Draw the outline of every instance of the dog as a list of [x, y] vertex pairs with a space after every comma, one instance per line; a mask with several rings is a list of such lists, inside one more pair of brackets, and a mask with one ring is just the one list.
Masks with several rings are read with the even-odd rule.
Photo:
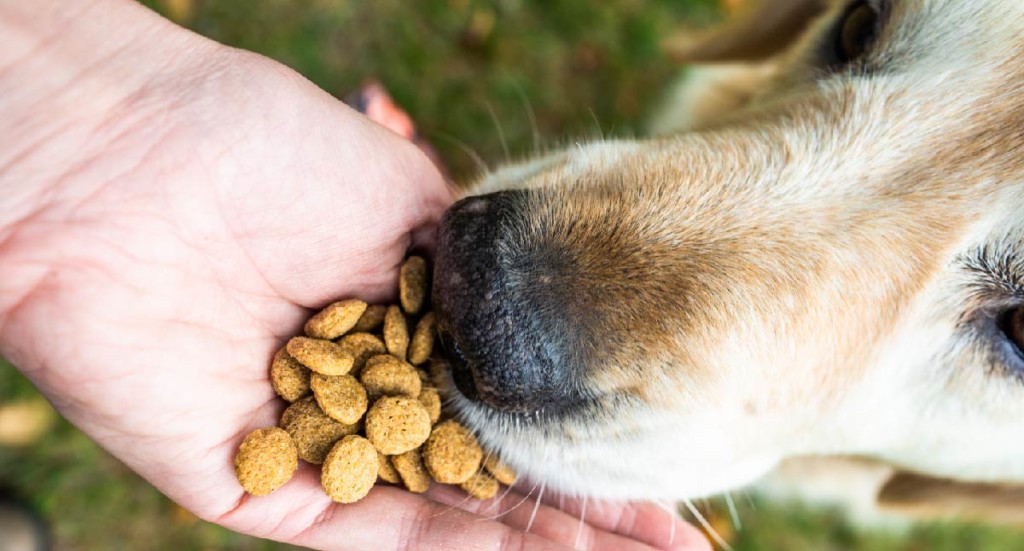
[[526, 477], [564, 494], [606, 499], [683, 499], [714, 495], [746, 486], [774, 472], [772, 480], [814, 479], [812, 466], [860, 471], [864, 499], [908, 511], [950, 512], [969, 502], [972, 512], [1020, 522], [1024, 513], [1024, 398], [1024, 84], [1024, 4], [1011, 0], [776, 0], [699, 42], [672, 45], [688, 61], [736, 64], [696, 70], [679, 103], [660, 120], [656, 139], [582, 142], [483, 175], [445, 215], [438, 232], [433, 300], [451, 367], [447, 382], [459, 416]]

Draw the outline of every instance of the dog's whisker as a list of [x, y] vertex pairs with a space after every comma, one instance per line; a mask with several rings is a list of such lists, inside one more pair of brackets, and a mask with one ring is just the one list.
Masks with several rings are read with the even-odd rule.
[[513, 79], [514, 89], [522, 104], [530, 126], [532, 142], [532, 149], [534, 154], [540, 153], [540, 133], [535, 113], [527, 95], [518, 80]]
[[587, 512], [587, 508], [589, 499], [585, 497], [582, 504], [580, 515], [580, 520], [578, 525], [574, 543], [573, 548], [578, 550], [580, 547], [580, 542], [586, 522], [585, 520]]
[[700, 525], [713, 541], [719, 546], [727, 551], [733, 551], [733, 549], [710, 524], [704, 516], [693, 503], [691, 500], [684, 500], [683, 502], [687, 509], [696, 519]]
[[493, 106], [490, 102], [486, 102], [488, 112], [497, 131], [502, 148], [505, 162], [510, 164], [511, 160], [511, 154], [503, 128]]
[[726, 493], [724, 497], [733, 523], [736, 530], [742, 530], [742, 526], [736, 506], [731, 494], [732, 493]]
[[546, 487], [546, 485], [542, 483], [532, 511], [525, 530], [528, 533], [532, 527], [541, 504]]
[[480, 173], [477, 177], [483, 177], [492, 171], [481, 155], [465, 142], [447, 133], [438, 131], [431, 131], [424, 133], [432, 140], [441, 139], [453, 144], [469, 157]]

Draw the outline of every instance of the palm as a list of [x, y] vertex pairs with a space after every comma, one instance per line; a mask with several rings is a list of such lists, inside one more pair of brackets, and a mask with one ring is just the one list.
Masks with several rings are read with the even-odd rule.
[[[415, 240], [429, 246], [429, 229], [451, 199], [441, 179], [417, 149], [351, 112], [315, 88], [276, 69], [269, 62], [248, 58], [239, 70], [209, 79], [206, 96], [170, 107], [157, 101], [141, 119], [174, 121], [160, 132], [130, 120], [119, 124], [103, 156], [65, 180], [48, 210], [16, 230], [14, 243], [43, 256], [51, 267], [7, 318], [3, 336], [13, 343], [14, 356], [42, 358], [22, 365], [70, 420], [174, 499], [201, 516], [246, 532], [319, 547], [386, 547], [401, 541], [450, 547], [520, 537], [499, 522], [473, 522], [469, 514], [437, 503], [462, 501], [452, 491], [433, 491], [431, 500], [393, 488], [378, 488], [355, 506], [333, 506], [320, 489], [314, 468], [302, 467], [293, 481], [267, 498], [247, 500], [234, 478], [230, 460], [243, 433], [274, 424], [282, 406], [268, 384], [269, 357], [315, 308], [336, 297], [359, 297], [374, 301], [390, 298], [399, 263]], [[622, 549], [628, 535], [664, 545], [673, 522], [665, 512], [649, 507], [610, 510], [588, 518], [594, 527], [580, 532], [586, 540]], [[557, 509], [543, 506], [531, 537], [573, 544], [576, 522]], [[532, 506], [527, 505], [499, 519], [516, 528], [523, 528]], [[623, 512], [639, 513], [637, 526], [613, 530]], [[20, 258], [26, 271], [40, 259], [24, 253]]]

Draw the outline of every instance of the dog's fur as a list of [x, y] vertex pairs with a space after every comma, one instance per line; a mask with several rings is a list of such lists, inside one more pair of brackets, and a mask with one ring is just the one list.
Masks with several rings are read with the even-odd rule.
[[974, 484], [975, 494], [1007, 484], [1024, 484], [1024, 358], [997, 326], [998, 316], [1024, 301], [1024, 4], [1014, 0], [873, 0], [883, 15], [880, 30], [866, 55], [848, 66], [827, 66], [821, 59], [847, 3], [789, 0], [769, 3], [790, 15], [784, 23], [808, 28], [787, 50], [775, 39], [765, 60], [750, 46], [752, 25], [738, 25], [748, 36], [729, 47], [682, 49], [685, 57], [754, 61], [746, 69], [706, 70], [702, 84], [686, 91], [687, 104], [669, 117], [692, 127], [689, 131], [650, 141], [599, 141], [560, 151], [488, 174], [470, 192], [477, 194], [517, 188], [537, 189], [506, 245], [526, 254], [538, 243], [557, 246], [569, 268], [536, 281], [537, 292], [573, 296], [570, 315], [602, 361], [591, 366], [579, 384], [600, 398], [568, 416], [525, 418], [505, 415], [459, 397], [456, 406], [489, 447], [499, 450], [530, 477], [562, 492], [606, 498], [683, 498], [709, 495], [750, 484], [789, 458], [808, 456], [859, 456], [882, 466], [883, 499], [895, 504], [944, 490], [897, 477], [896, 468]]

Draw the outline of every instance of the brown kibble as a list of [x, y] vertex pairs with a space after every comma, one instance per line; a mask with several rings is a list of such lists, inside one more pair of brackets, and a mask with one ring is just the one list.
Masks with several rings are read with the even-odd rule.
[[381, 327], [384, 321], [387, 307], [383, 305], [369, 305], [356, 324], [351, 330], [353, 332], [371, 332]]
[[424, 388], [420, 393], [418, 398], [428, 412], [432, 424], [436, 424], [440, 418], [442, 406], [441, 398], [437, 390], [432, 388]]
[[363, 367], [367, 359], [380, 354], [385, 354], [387, 350], [383, 340], [379, 337], [366, 332], [355, 332], [347, 335], [338, 340], [338, 344], [347, 349], [354, 357], [354, 361], [350, 374], [357, 375]]
[[408, 353], [408, 361], [414, 365], [418, 365], [427, 361], [431, 356], [436, 333], [436, 315], [432, 312], [428, 312], [417, 324], [413, 332], [409, 346]]
[[321, 464], [329, 452], [338, 440], [346, 436], [354, 434], [360, 430], [360, 423], [348, 425], [340, 423], [326, 415], [319, 406], [313, 395], [299, 400], [286, 409], [282, 415], [280, 425], [292, 438], [298, 451], [298, 456], [305, 461], [314, 464]]
[[431, 483], [431, 479], [423, 464], [421, 451], [417, 448], [401, 454], [394, 456], [392, 460], [394, 467], [400, 476], [402, 481], [408, 490], [414, 493], [425, 493], [429, 488]]
[[478, 472], [460, 485], [461, 488], [471, 496], [477, 499], [484, 500], [494, 498], [500, 488], [497, 480], [488, 474], [483, 472]]
[[517, 476], [516, 472], [509, 466], [503, 462], [494, 454], [488, 454], [484, 461], [484, 468], [499, 482], [507, 486], [511, 486], [516, 482]]
[[332, 500], [339, 503], [354, 503], [367, 495], [377, 479], [379, 467], [376, 451], [368, 440], [358, 435], [351, 435], [345, 437], [335, 445], [325, 459], [321, 476], [321, 482], [325, 491]]
[[414, 367], [390, 355], [385, 354], [376, 356], [367, 361], [361, 376], [361, 380], [371, 401], [381, 396], [403, 396], [414, 398], [419, 396], [422, 384], [419, 375]]
[[399, 287], [399, 296], [402, 307], [408, 314], [417, 314], [424, 304], [427, 291], [427, 265], [423, 258], [416, 256], [411, 256], [405, 261], [400, 270]]
[[284, 347], [275, 353], [271, 366], [270, 376], [273, 389], [280, 396], [288, 402], [293, 402], [311, 393], [310, 380], [310, 370], [289, 355]]
[[331, 304], [315, 315], [306, 322], [304, 329], [307, 336], [319, 339], [336, 339], [353, 328], [367, 309], [367, 304], [359, 300], [350, 299], [337, 302]]
[[366, 436], [380, 452], [389, 455], [397, 455], [418, 447], [430, 436], [431, 425], [429, 415], [421, 403], [416, 398], [392, 397], [385, 396], [377, 400], [367, 413], [365, 421]]
[[378, 478], [388, 483], [395, 484], [401, 483], [401, 478], [398, 472], [393, 465], [389, 457], [377, 451], [378, 463]]
[[330, 377], [315, 372], [311, 378], [311, 386], [317, 402], [322, 410], [331, 418], [341, 423], [349, 425], [356, 423], [360, 420], [367, 409], [368, 403], [367, 393], [357, 380], [349, 375]]
[[388, 308], [384, 321], [383, 334], [384, 339], [388, 352], [401, 360], [405, 360], [409, 343], [409, 334], [406, 320], [399, 307], [393, 305]]
[[244, 439], [240, 446], [234, 462], [238, 481], [247, 492], [255, 496], [263, 496], [269, 494], [290, 480], [296, 470], [298, 457], [296, 446], [287, 432], [277, 427], [271, 427], [250, 432]]
[[334, 342], [304, 337], [293, 337], [287, 344], [286, 349], [288, 354], [305, 366], [313, 371], [324, 375], [335, 376], [347, 374], [352, 368], [354, 361], [354, 356], [351, 351]]
[[483, 456], [483, 451], [474, 435], [465, 427], [452, 419], [438, 424], [428, 439], [423, 451], [425, 465], [434, 479], [441, 483], [460, 484], [468, 480], [479, 470]]

